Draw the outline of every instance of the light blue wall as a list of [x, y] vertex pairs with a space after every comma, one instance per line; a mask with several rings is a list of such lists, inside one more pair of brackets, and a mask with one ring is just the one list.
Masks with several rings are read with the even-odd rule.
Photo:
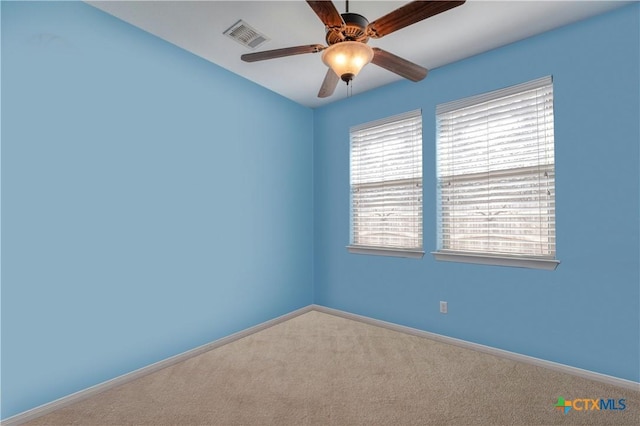
[[[314, 225], [315, 229], [314, 280], [315, 302], [326, 306], [635, 381], [640, 381], [639, 204], [639, 107], [640, 85], [639, 7], [636, 4], [435, 70], [422, 83], [401, 82], [315, 110], [314, 120]], [[436, 248], [435, 105], [545, 76], [554, 76], [557, 191], [557, 253], [562, 263], [555, 272], [441, 262], [436, 262], [429, 253]], [[348, 254], [345, 248], [349, 240], [349, 126], [422, 107], [424, 155], [424, 260], [415, 260]], [[449, 314], [439, 314], [440, 300], [449, 302]]]
[[83, 3], [15, 3], [2, 1], [2, 414], [5, 418], [312, 303], [312, 128], [313, 112]]

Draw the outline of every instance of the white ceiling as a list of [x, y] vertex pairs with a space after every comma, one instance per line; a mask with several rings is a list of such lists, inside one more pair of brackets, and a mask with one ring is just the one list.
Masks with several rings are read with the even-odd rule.
[[[305, 106], [317, 107], [346, 97], [347, 91], [342, 82], [331, 97], [319, 99], [317, 94], [327, 69], [322, 62], [320, 53], [300, 55], [251, 63], [240, 61], [240, 55], [253, 51], [224, 35], [224, 31], [241, 19], [271, 39], [254, 51], [268, 50], [307, 44], [324, 44], [324, 25], [305, 1], [266, 1], [87, 1], [92, 5], [142, 29]], [[463, 5], [400, 30], [380, 39], [370, 39], [369, 45], [379, 47], [427, 68], [432, 69], [583, 19], [603, 13], [632, 2], [628, 1], [527, 1], [517, 0], [503, 1], [469, 0]], [[368, 64], [353, 81], [353, 95], [403, 79], [398, 76], [373, 64]], [[377, 1], [351, 0], [349, 11], [360, 14], [372, 21], [401, 6], [408, 1]], [[340, 13], [345, 12], [345, 0], [333, 2]]]

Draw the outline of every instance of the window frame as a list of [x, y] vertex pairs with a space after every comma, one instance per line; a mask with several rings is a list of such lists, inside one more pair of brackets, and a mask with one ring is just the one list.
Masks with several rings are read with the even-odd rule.
[[[350, 140], [350, 163], [349, 167], [350, 175], [349, 189], [350, 195], [350, 230], [349, 243], [346, 247], [349, 253], [357, 254], [374, 255], [420, 259], [424, 256], [424, 204], [423, 197], [424, 193], [423, 152], [422, 110], [418, 109], [351, 127], [349, 132]], [[419, 241], [419, 246], [371, 245], [357, 244], [355, 218], [354, 186], [359, 185], [362, 189], [365, 185], [386, 187], [401, 186], [401, 180], [411, 181], [411, 185], [415, 184], [420, 187], [417, 201], [411, 203], [411, 207], [417, 209], [418, 212], [412, 210], [411, 224], [418, 227], [416, 233], [407, 239]], [[354, 184], [354, 136], [358, 132], [365, 132], [380, 127], [392, 125], [406, 120], [417, 120], [417, 123], [412, 123], [413, 126], [419, 129], [419, 136], [412, 136], [411, 150], [419, 150], [419, 159], [411, 161], [411, 169], [413, 173], [419, 172], [419, 176], [403, 179], [379, 180], [368, 183]], [[385, 144], [382, 138], [379, 142]], [[403, 191], [401, 188], [396, 191]], [[385, 203], [385, 207], [390, 206]], [[414, 215], [418, 214], [419, 218]]]
[[[444, 226], [443, 222], [444, 218], [443, 206], [453, 206], [453, 203], [447, 204], [443, 201], [442, 186], [444, 181], [451, 181], [452, 175], [445, 176], [441, 174], [441, 160], [440, 151], [443, 147], [440, 142], [442, 134], [440, 127], [440, 118], [445, 114], [479, 106], [486, 103], [550, 86], [551, 90], [551, 104], [553, 108], [553, 80], [551, 76], [541, 78], [502, 89], [438, 105], [436, 109], [436, 166], [437, 171], [436, 176], [438, 188], [437, 204], [438, 208], [437, 220], [438, 249], [431, 253], [437, 261], [444, 261], [515, 267], [550, 270], [555, 270], [560, 262], [556, 257], [555, 239], [556, 235], [555, 216], [555, 157], [551, 164], [547, 163], [543, 164], [539, 161], [535, 167], [539, 169], [550, 167], [552, 172], [553, 195], [549, 203], [553, 204], [553, 240], [553, 249], [551, 255], [518, 254], [486, 251], [468, 251], [445, 248]], [[515, 178], [526, 176], [527, 168], [521, 166], [507, 171], [513, 171]], [[461, 181], [469, 178], [474, 173], [461, 174], [456, 175]], [[551, 128], [554, 126], [555, 115], [552, 111]], [[555, 141], [552, 140], [551, 152], [555, 151]], [[496, 172], [487, 171], [484, 175], [489, 176]], [[480, 178], [475, 178], [472, 182], [480, 182]], [[549, 217], [549, 213], [543, 217], [542, 213], [538, 218]], [[486, 185], [491, 185], [488, 176]], [[538, 183], [537, 192], [542, 186]], [[489, 143], [486, 149], [490, 152]], [[456, 171], [453, 165], [452, 173]], [[489, 233], [486, 238], [490, 238]], [[454, 142], [445, 142], [450, 144]]]

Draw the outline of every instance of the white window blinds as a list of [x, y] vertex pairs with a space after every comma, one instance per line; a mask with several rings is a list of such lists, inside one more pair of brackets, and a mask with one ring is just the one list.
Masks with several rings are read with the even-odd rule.
[[450, 252], [550, 259], [555, 259], [555, 195], [553, 86], [551, 77], [545, 77], [528, 83], [441, 105], [436, 108], [437, 126], [437, 157], [439, 240], [438, 252]]
[[400, 115], [350, 128], [351, 153], [350, 158], [351, 212], [351, 240], [350, 251], [360, 253], [370, 253], [411, 257], [422, 257], [422, 124], [421, 110], [417, 110]]

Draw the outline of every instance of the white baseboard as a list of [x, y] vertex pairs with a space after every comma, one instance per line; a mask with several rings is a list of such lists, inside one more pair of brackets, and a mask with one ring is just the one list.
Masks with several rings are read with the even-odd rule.
[[310, 305], [233, 334], [126, 374], [77, 392], [8, 418], [0, 422], [1, 426], [16, 426], [32, 420], [115, 387], [139, 378], [240, 339], [298, 316], [314, 310], [320, 312], [377, 326], [400, 332], [449, 344], [513, 360], [604, 383], [635, 391], [640, 391], [640, 383], [545, 360], [458, 339], [388, 322], [318, 305]]
[[426, 338], [453, 345], [525, 363], [584, 378], [635, 391], [640, 391], [640, 383], [612, 376], [537, 358], [508, 351], [487, 346], [413, 328], [379, 320], [339, 310], [318, 305], [312, 305], [313, 310], [361, 322], [420, 337]]
[[190, 350], [120, 376], [34, 408], [0, 421], [1, 426], [16, 426], [47, 414], [100, 393], [183, 361], [253, 334], [313, 310], [313, 304], [249, 328]]

